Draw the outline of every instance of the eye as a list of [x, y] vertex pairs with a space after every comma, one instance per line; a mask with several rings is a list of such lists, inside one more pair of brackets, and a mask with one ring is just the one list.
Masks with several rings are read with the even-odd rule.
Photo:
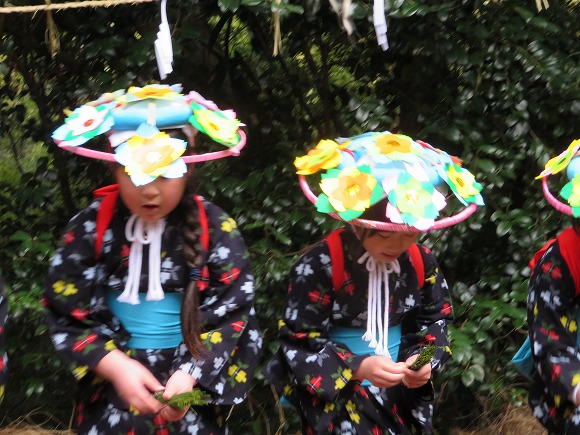
[[380, 232], [376, 234], [383, 239], [387, 239], [391, 237], [392, 235], [392, 233], [388, 232]]

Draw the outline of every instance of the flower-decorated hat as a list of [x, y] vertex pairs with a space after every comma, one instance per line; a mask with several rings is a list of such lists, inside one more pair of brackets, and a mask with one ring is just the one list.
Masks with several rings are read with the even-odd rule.
[[[245, 133], [239, 128], [243, 125], [236, 117], [235, 112], [228, 110], [221, 110], [211, 101], [205, 99], [198, 93], [193, 91], [186, 95], [182, 94], [182, 85], [153, 85], [132, 88], [104, 94], [98, 99], [81, 106], [68, 115], [64, 124], [54, 131], [52, 137], [61, 148], [83, 156], [108, 161], [115, 161], [124, 165], [134, 184], [138, 186], [146, 184], [161, 176], [168, 178], [179, 178], [187, 172], [186, 164], [217, 159], [229, 156], [238, 156], [245, 143]], [[225, 150], [193, 155], [183, 156], [187, 148], [187, 142], [171, 137], [160, 129], [173, 128], [182, 128], [192, 126], [226, 148]], [[99, 151], [83, 147], [88, 141], [105, 133], [114, 152]]]
[[[575, 139], [568, 147], [568, 148], [559, 155], [549, 160], [546, 164], [544, 170], [535, 179], [542, 179], [543, 192], [547, 200], [554, 208], [563, 213], [572, 216], [576, 218], [580, 217], [580, 139]], [[560, 191], [560, 196], [566, 200], [568, 204], [565, 204], [553, 196], [549, 189], [547, 180], [550, 176], [562, 171], [566, 169], [568, 181]]]
[[[424, 231], [451, 226], [469, 217], [478, 206], [485, 205], [480, 193], [482, 187], [470, 172], [461, 166], [461, 160], [420, 140], [414, 140], [407, 136], [388, 132], [370, 132], [349, 139], [323, 140], [304, 156], [296, 158], [294, 163], [299, 175], [301, 188], [309, 200], [314, 203], [319, 212], [327, 213], [333, 217], [359, 226], [386, 231]], [[361, 217], [367, 209], [385, 198], [387, 199], [384, 213], [385, 221], [366, 220]], [[449, 191], [466, 208], [452, 216], [442, 217], [440, 212], [446, 207], [448, 198], [444, 195]], [[321, 176], [320, 186], [321, 192], [318, 196], [312, 192], [305, 176], [314, 174], [321, 170], [327, 170]]]

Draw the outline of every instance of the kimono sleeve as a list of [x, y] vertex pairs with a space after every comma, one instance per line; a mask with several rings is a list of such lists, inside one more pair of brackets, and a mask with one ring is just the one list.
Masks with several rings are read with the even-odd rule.
[[554, 243], [545, 253], [535, 267], [530, 282], [528, 298], [528, 320], [530, 337], [535, 368], [545, 387], [553, 398], [558, 396], [563, 399], [567, 398], [574, 403], [575, 395], [575, 390], [580, 384], [580, 356], [577, 341], [577, 328], [576, 313], [577, 303], [574, 284], [568, 268], [560, 253], [558, 244]]
[[433, 371], [437, 370], [450, 358], [451, 354], [447, 325], [453, 322], [453, 308], [448, 286], [434, 256], [428, 248], [420, 246], [422, 256], [424, 261], [425, 279], [424, 285], [420, 290], [421, 299], [420, 310], [415, 320], [419, 330], [415, 333], [406, 334], [404, 340], [407, 345], [405, 359], [414, 354], [419, 353], [420, 349], [428, 343], [434, 343], [437, 347], [437, 351], [431, 362]]
[[232, 404], [241, 402], [245, 397], [257, 366], [262, 341], [254, 309], [254, 282], [249, 255], [242, 237], [234, 220], [214, 205], [205, 203], [210, 229], [210, 247], [208, 255], [206, 273], [198, 283], [200, 294], [200, 309], [202, 321], [202, 340], [205, 346], [200, 359], [194, 359], [182, 344], [174, 363], [175, 368], [190, 373], [204, 389], [213, 394], [215, 404]]
[[351, 394], [354, 381], [349, 383], [362, 361], [367, 355], [354, 355], [342, 344], [333, 342], [329, 337], [329, 333], [334, 299], [334, 294], [330, 272], [330, 258], [326, 244], [320, 244], [308, 253], [301, 257], [293, 267], [291, 273], [287, 307], [284, 317], [279, 326], [280, 348], [278, 352], [290, 372], [290, 376], [302, 390], [327, 402], [332, 402], [340, 395], [347, 394], [345, 387], [349, 386]]
[[92, 368], [109, 352], [115, 348], [112, 339], [112, 332], [93, 317], [92, 299], [94, 295], [94, 286], [99, 269], [95, 256], [94, 246], [96, 211], [99, 203], [94, 203], [88, 208], [81, 212], [70, 221], [63, 234], [60, 246], [53, 257], [44, 291], [45, 317], [53, 344], [69, 364], [70, 369], [77, 379], [81, 379]]

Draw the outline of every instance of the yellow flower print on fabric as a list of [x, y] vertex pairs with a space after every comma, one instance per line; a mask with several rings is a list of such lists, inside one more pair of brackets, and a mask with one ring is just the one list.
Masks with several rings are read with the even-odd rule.
[[559, 395], [555, 395], [554, 398], [554, 403], [556, 408], [559, 408], [561, 403], [561, 396]]
[[315, 173], [322, 169], [329, 169], [334, 168], [339, 164], [341, 159], [340, 150], [345, 148], [346, 144], [340, 145], [332, 140], [321, 140], [316, 147], [308, 152], [307, 155], [295, 158], [294, 164], [297, 170], [297, 174], [306, 175], [310, 175]]
[[88, 366], [84, 365], [76, 367], [73, 371], [73, 375], [77, 380], [81, 379], [87, 374], [88, 370]]
[[352, 421], [357, 424], [360, 423], [360, 416], [356, 411], [356, 406], [353, 402], [349, 400], [346, 404], [345, 407], [348, 413], [351, 420]]
[[580, 373], [578, 373], [574, 375], [572, 381], [572, 386], [577, 386], [580, 382]]
[[115, 344], [113, 340], [110, 340], [105, 343], [105, 350], [110, 351], [117, 349], [117, 347]]
[[56, 294], [62, 294], [63, 296], [67, 296], [72, 295], [78, 293], [78, 289], [76, 287], [73, 283], [67, 283], [61, 280], [54, 282], [53, 284], [53, 288]]
[[236, 365], [231, 365], [228, 370], [228, 374], [230, 377], [233, 376], [235, 380], [239, 383], [243, 383], [247, 382], [247, 375], [245, 371], [241, 369]]
[[319, 332], [309, 332], [308, 335], [309, 338], [315, 338], [320, 337], [321, 333]]
[[340, 371], [335, 382], [335, 386], [334, 389], [337, 390], [344, 388], [346, 384], [352, 377], [352, 370], [347, 368], [347, 369], [342, 370], [341, 374]]
[[559, 319], [563, 327], [565, 327], [568, 331], [572, 333], [576, 333], [577, 329], [577, 324], [576, 320], [567, 316], [563, 316]]
[[335, 408], [335, 404], [332, 402], [328, 402], [325, 404], [324, 411], [326, 413], [332, 412]]
[[237, 228], [237, 224], [234, 219], [230, 218], [227, 218], [229, 219], [221, 223], [221, 229], [222, 231], [230, 233], [233, 230]]
[[211, 343], [216, 344], [221, 343], [223, 340], [221, 332], [215, 331], [214, 332], [204, 333], [203, 332], [200, 336], [203, 341], [210, 339], [209, 340]]
[[1, 385], [0, 388], [0, 401], [3, 398], [5, 390], [5, 386], [3, 385]]

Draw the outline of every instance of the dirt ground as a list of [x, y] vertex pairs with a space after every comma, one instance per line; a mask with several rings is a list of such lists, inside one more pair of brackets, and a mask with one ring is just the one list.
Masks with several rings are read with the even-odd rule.
[[[489, 425], [484, 429], [470, 431], [460, 430], [451, 430], [450, 435], [546, 435], [547, 433], [536, 420], [527, 406], [516, 408], [510, 408], [500, 417], [496, 421]], [[0, 435], [73, 435], [74, 431], [53, 431], [44, 429], [37, 426], [28, 425], [24, 420], [5, 428], [0, 428]], [[284, 435], [282, 434], [272, 434], [270, 435]]]

